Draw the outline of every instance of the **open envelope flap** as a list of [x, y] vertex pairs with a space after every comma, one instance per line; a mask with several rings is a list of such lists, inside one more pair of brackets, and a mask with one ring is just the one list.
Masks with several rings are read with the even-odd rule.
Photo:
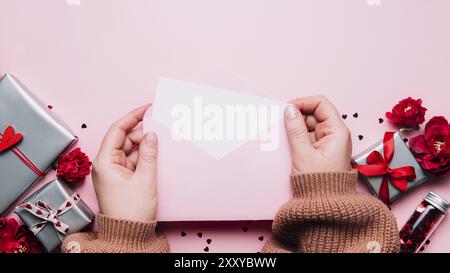
[[[221, 89], [161, 77], [151, 116], [146, 116], [144, 124], [145, 131], [153, 130], [158, 134], [159, 144], [158, 169], [158, 191], [159, 199], [157, 219], [161, 221], [204, 220], [268, 220], [273, 218], [280, 206], [290, 198], [291, 194], [289, 183], [290, 157], [282, 118], [286, 103]], [[226, 120], [231, 117], [232, 121]]]
[[261, 149], [267, 151], [278, 149], [279, 139], [279, 128], [282, 124], [282, 118], [286, 103], [267, 99], [251, 95], [239, 93], [234, 91], [222, 89], [166, 78], [160, 78], [157, 93], [152, 112], [152, 119], [171, 129], [172, 137], [178, 140], [182, 139], [187, 140], [205, 152], [217, 159], [221, 159], [248, 141], [257, 140], [263, 142]]

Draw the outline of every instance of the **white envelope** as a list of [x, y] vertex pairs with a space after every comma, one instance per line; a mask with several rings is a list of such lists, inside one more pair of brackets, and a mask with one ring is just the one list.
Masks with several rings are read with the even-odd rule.
[[160, 78], [156, 95], [150, 114], [144, 120], [144, 131], [155, 131], [158, 135], [159, 144], [158, 167], [158, 203], [157, 220], [164, 221], [243, 220], [268, 220], [273, 218], [280, 206], [290, 198], [291, 192], [289, 177], [291, 163], [284, 128], [283, 115], [286, 103], [243, 93], [167, 78]]

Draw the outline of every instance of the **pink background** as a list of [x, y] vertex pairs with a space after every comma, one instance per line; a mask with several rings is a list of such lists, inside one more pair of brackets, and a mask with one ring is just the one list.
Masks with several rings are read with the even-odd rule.
[[[346, 122], [353, 132], [354, 154], [380, 139], [384, 131], [391, 128], [386, 122], [379, 124], [378, 119], [398, 100], [407, 96], [420, 97], [429, 109], [428, 118], [437, 114], [450, 117], [450, 109], [446, 103], [450, 96], [450, 1], [446, 0], [381, 0], [381, 5], [369, 5], [366, 0], [301, 1], [297, 0], [270, 1], [252, 0], [243, 1], [171, 0], [152, 1], [80, 0], [81, 5], [68, 5], [78, 0], [0, 0], [0, 74], [11, 73], [19, 78], [66, 120], [81, 138], [80, 145], [94, 158], [104, 133], [113, 121], [130, 109], [152, 99], [158, 76], [163, 75], [207, 84], [219, 83], [231, 89], [233, 84], [214, 71], [227, 71], [242, 79], [262, 96], [287, 100], [295, 97], [320, 93], [328, 96], [343, 114], [348, 114]], [[270, 222], [212, 222], [208, 223], [174, 223], [161, 225], [169, 238], [173, 251], [201, 252], [208, 245], [210, 252], [244, 251], [257, 252], [270, 235]], [[450, 177], [421, 186], [393, 204], [393, 211], [401, 227], [423, 197], [432, 189], [450, 200]], [[446, 220], [431, 240], [425, 252], [450, 252], [450, 220]], [[77, 189], [92, 208], [96, 209], [95, 195], [90, 179]], [[359, 190], [368, 191], [362, 183]], [[212, 239], [211, 245], [207, 244], [206, 239]], [[87, 125], [86, 129], [80, 128], [83, 123]], [[357, 111], [359, 118], [352, 117]], [[52, 179], [50, 174], [45, 181]], [[187, 235], [181, 236], [183, 230]]]

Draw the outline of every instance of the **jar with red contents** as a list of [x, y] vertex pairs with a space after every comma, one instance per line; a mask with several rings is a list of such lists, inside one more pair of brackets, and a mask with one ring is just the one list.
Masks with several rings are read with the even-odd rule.
[[400, 236], [401, 252], [406, 253], [417, 253], [423, 246], [444, 218], [450, 205], [445, 199], [433, 192], [430, 192], [419, 205], [400, 232]]

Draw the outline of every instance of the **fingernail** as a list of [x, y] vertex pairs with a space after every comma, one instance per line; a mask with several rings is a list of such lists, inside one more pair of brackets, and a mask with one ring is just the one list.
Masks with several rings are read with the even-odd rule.
[[155, 133], [153, 132], [148, 132], [145, 137], [145, 143], [149, 144], [151, 143], [155, 143], [157, 142], [157, 138]]
[[285, 111], [285, 115], [287, 119], [293, 119], [297, 117], [299, 113], [299, 111], [297, 107], [293, 105], [289, 105], [286, 109]]

